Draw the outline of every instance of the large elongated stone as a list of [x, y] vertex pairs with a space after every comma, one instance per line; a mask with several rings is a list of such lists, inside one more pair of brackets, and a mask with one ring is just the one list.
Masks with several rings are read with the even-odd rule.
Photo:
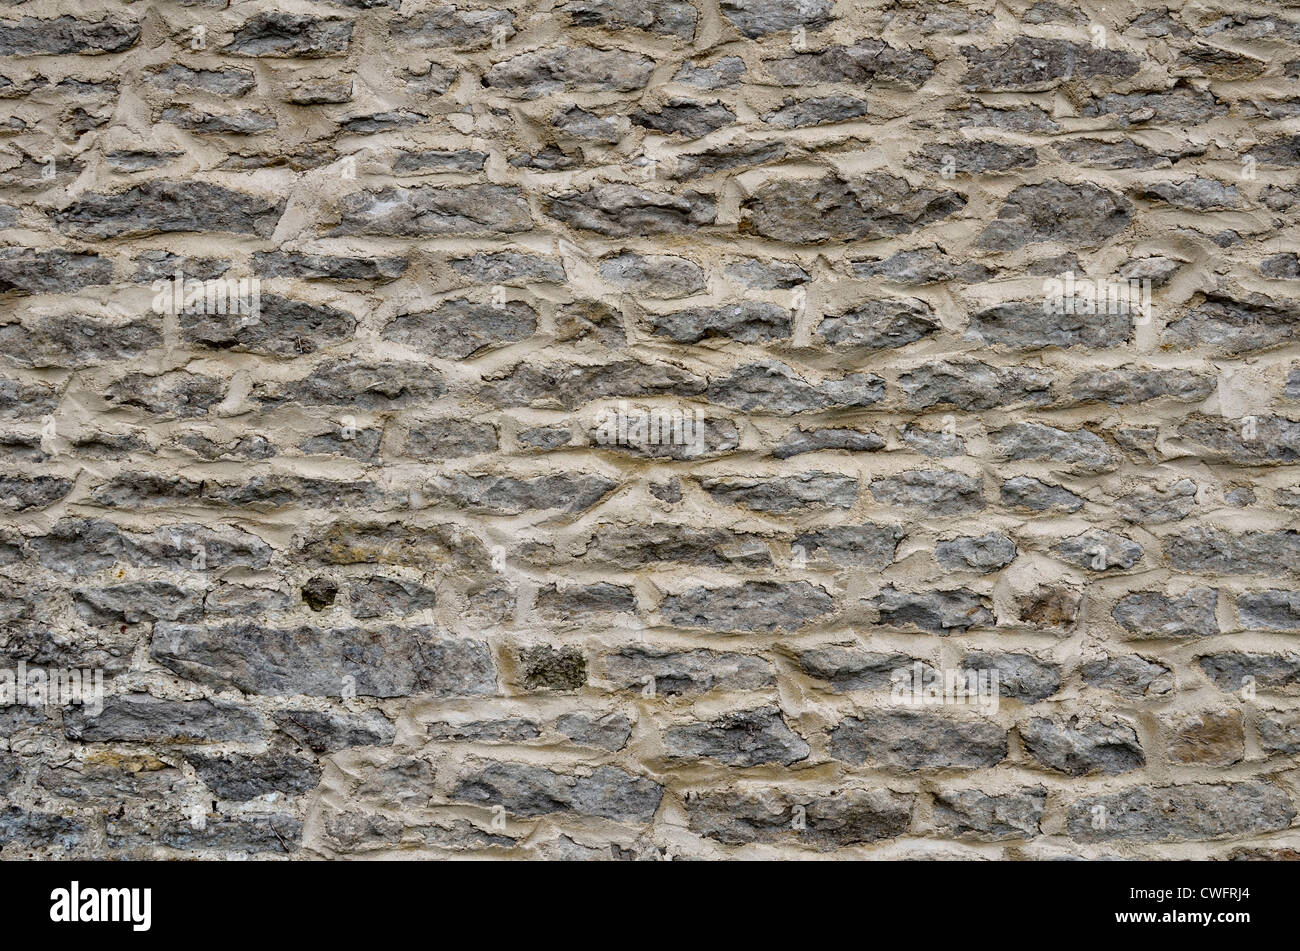
[[509, 814], [526, 817], [563, 813], [602, 817], [625, 822], [648, 822], [653, 818], [663, 794], [663, 786], [648, 779], [636, 776], [612, 766], [602, 766], [588, 775], [568, 775], [538, 766], [494, 761], [466, 773], [451, 794], [451, 799], [490, 806], [501, 805]]
[[234, 34], [232, 40], [224, 47], [225, 51], [235, 55], [257, 57], [300, 57], [313, 58], [340, 55], [346, 52], [353, 32], [353, 22], [342, 18], [318, 17], [273, 11], [258, 14], [244, 23]]
[[750, 788], [706, 791], [687, 797], [685, 804], [689, 828], [695, 833], [730, 846], [757, 843], [781, 844], [826, 851], [895, 838], [908, 832], [915, 796], [884, 789], [823, 790], [790, 786], [775, 788]]
[[286, 204], [283, 199], [276, 201], [202, 181], [180, 181], [152, 180], [115, 193], [86, 193], [51, 216], [59, 229], [81, 237], [94, 238], [138, 237], [152, 234], [186, 232], [227, 232], [267, 237], [273, 232]]
[[1011, 251], [1030, 243], [1042, 241], [1063, 241], [1074, 247], [1094, 247], [1122, 231], [1132, 222], [1133, 205], [1122, 196], [1089, 182], [1074, 184], [1058, 181], [1049, 181], [1040, 184], [1020, 186], [1011, 193], [999, 211], [997, 218], [980, 236], [979, 245], [989, 250]]
[[116, 53], [133, 47], [139, 39], [140, 27], [134, 22], [104, 18], [97, 20], [84, 20], [66, 15], [50, 19], [23, 17], [17, 21], [0, 21], [0, 55], [13, 56]]
[[495, 669], [490, 650], [483, 641], [448, 638], [436, 629], [425, 626], [406, 628], [394, 626], [331, 628], [305, 626], [277, 630], [258, 623], [239, 622], [212, 627], [164, 622], [155, 625], [151, 647], [152, 659], [184, 676], [220, 687], [234, 686], [247, 692], [275, 696], [341, 696], [350, 688], [358, 696], [392, 697], [425, 694], [443, 697], [493, 695], [497, 689]]
[[713, 224], [717, 213], [716, 201], [711, 197], [690, 191], [679, 194], [664, 193], [625, 184], [612, 183], [593, 186], [583, 191], [564, 193], [548, 200], [545, 205], [548, 215], [573, 227], [612, 237], [626, 237], [662, 234], [691, 234], [700, 227]]
[[742, 204], [741, 230], [776, 240], [799, 243], [872, 239], [909, 233], [925, 225], [951, 216], [967, 204], [965, 197], [956, 192], [912, 187], [906, 179], [881, 172], [850, 181], [832, 175], [817, 179], [783, 180], [760, 186]]
[[649, 57], [623, 50], [606, 50], [585, 47], [554, 47], [520, 54], [492, 66], [482, 79], [485, 85], [506, 95], [528, 99], [561, 91], [574, 92], [629, 92], [643, 88], [649, 79], [655, 63]]
[[988, 721], [957, 718], [935, 713], [919, 713], [903, 711], [873, 711], [842, 720], [830, 733], [830, 756], [855, 766], [865, 764], [906, 771], [939, 768], [968, 768], [993, 766], [1005, 759], [1008, 751], [1007, 731]]
[[147, 694], [126, 694], [106, 699], [101, 713], [93, 714], [80, 707], [69, 708], [64, 717], [65, 732], [69, 738], [89, 742], [171, 742], [176, 743], [253, 742], [265, 737], [266, 725], [262, 717], [253, 710], [220, 700], [200, 700], [174, 701], [159, 699]]
[[808, 757], [809, 749], [807, 742], [787, 725], [779, 709], [774, 706], [756, 709], [730, 712], [712, 721], [670, 728], [664, 732], [664, 747], [669, 756], [676, 758], [707, 757], [731, 766], [746, 767], [770, 763], [788, 765]]
[[1294, 806], [1281, 789], [1266, 782], [1250, 781], [1216, 784], [1193, 784], [1163, 787], [1138, 787], [1119, 793], [1080, 798], [1070, 805], [1066, 825], [1071, 837], [1082, 842], [1119, 841], [1152, 842], [1194, 841], [1235, 836], [1251, 836], [1287, 828], [1296, 814]]
[[744, 631], [768, 633], [794, 630], [834, 610], [834, 601], [824, 589], [805, 581], [789, 582], [747, 582], [738, 586], [723, 588], [694, 588], [682, 594], [666, 596], [660, 606], [661, 613], [670, 624], [686, 627], [702, 627], [721, 632]]

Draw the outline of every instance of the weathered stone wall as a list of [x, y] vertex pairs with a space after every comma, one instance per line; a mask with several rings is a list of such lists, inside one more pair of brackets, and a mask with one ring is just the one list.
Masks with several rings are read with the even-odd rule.
[[[4, 667], [103, 671], [103, 704], [0, 707], [0, 856], [467, 855], [537, 858], [1295, 856], [1300, 736], [1300, 483], [1300, 266], [1300, 4], [879, 0], [538, 0], [499, 3], [6, 0], [0, 19], [0, 611]], [[897, 671], [996, 674], [994, 705], [903, 702]], [[606, 427], [618, 411], [701, 412], [699, 441], [650, 444]], [[233, 296], [177, 309], [168, 282], [177, 274]], [[1144, 280], [1150, 302], [1105, 299]]]

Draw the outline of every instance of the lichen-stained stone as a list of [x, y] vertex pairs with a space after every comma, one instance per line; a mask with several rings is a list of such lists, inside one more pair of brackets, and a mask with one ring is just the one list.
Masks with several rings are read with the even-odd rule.
[[1164, 725], [1171, 734], [1169, 753], [1171, 761], [1179, 764], [1224, 767], [1240, 762], [1245, 754], [1242, 713], [1238, 710], [1203, 710], [1183, 716], [1167, 716]]
[[481, 571], [487, 567], [490, 556], [485, 545], [474, 535], [460, 531], [458, 526], [448, 523], [417, 526], [398, 520], [340, 518], [308, 530], [302, 537], [301, 556], [305, 562], [327, 565], [396, 565], [422, 568], [429, 571], [452, 566], [465, 571]]

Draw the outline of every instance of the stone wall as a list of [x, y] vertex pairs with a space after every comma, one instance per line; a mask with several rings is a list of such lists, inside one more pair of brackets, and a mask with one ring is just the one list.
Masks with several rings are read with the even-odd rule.
[[1300, 265], [1300, 4], [811, 0], [522, 0], [500, 3], [6, 0], [0, 18], [0, 657], [12, 676], [88, 677], [82, 693], [39, 704], [29, 688], [0, 709], [0, 856], [687, 858], [1296, 857], [1300, 737], [1300, 483]]

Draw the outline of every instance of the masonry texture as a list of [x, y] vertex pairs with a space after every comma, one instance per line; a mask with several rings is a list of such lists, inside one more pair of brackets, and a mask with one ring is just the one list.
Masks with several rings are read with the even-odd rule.
[[[821, 0], [525, 0], [497, 3], [5, 0], [0, 18], [0, 668], [103, 672], [103, 703], [0, 705], [0, 857], [486, 857], [532, 859], [1300, 857], [1300, 478], [1300, 3]], [[896, 676], [910, 670], [995, 674], [997, 706], [900, 701]], [[604, 437], [653, 413], [686, 421], [693, 441]], [[176, 308], [176, 275], [230, 295]]]

